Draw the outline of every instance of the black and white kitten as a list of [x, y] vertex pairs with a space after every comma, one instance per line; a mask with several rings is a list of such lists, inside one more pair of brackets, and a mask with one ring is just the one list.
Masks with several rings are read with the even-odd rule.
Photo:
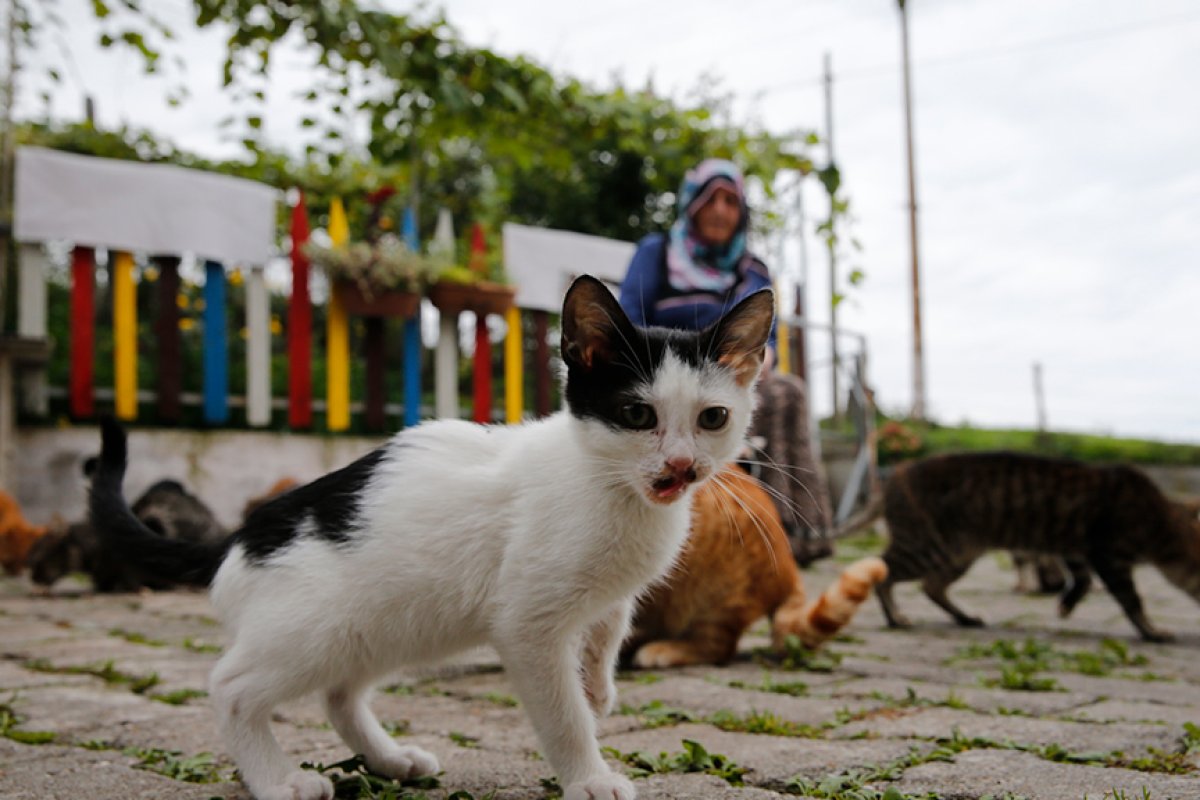
[[745, 299], [714, 325], [700, 333], [636, 328], [601, 282], [585, 275], [572, 283], [561, 314], [566, 410], [543, 420], [513, 427], [481, 426], [457, 420], [428, 422], [398, 434], [384, 446], [341, 469], [259, 507], [223, 547], [207, 547], [153, 538], [129, 512], [119, 493], [126, 459], [124, 434], [115, 423], [105, 424], [101, 462], [91, 498], [92, 522], [133, 562], [211, 587], [211, 597], [231, 640], [211, 675], [210, 692], [222, 733], [250, 791], [260, 800], [315, 800], [334, 797], [328, 779], [290, 764], [270, 731], [271, 712], [279, 703], [316, 691], [323, 693], [330, 720], [344, 741], [375, 771], [398, 779], [438, 772], [434, 754], [393, 741], [367, 707], [368, 688], [399, 666], [433, 662], [476, 645], [495, 647], [569, 800], [628, 800], [636, 795], [632, 783], [601, 760], [593, 715], [609, 713], [615, 703], [614, 665], [636, 595], [670, 567], [686, 537], [693, 489], [736, 456], [754, 408], [753, 389], [773, 320], [773, 296], [766, 290]]

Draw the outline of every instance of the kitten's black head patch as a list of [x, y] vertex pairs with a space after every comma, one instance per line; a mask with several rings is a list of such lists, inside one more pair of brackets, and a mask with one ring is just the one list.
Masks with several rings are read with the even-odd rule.
[[244, 549], [250, 563], [261, 563], [289, 544], [308, 528], [304, 523], [311, 519], [310, 534], [334, 543], [348, 542], [360, 508], [363, 490], [386, 454], [386, 448], [378, 448], [343, 468], [330, 473], [314, 481], [276, 496], [253, 511], [242, 528], [235, 535], [235, 539]]
[[707, 363], [722, 364], [734, 370], [740, 383], [748, 384], [756, 374], [773, 320], [773, 295], [767, 289], [743, 299], [714, 325], [700, 332], [655, 328], [639, 328], [631, 323], [607, 287], [591, 276], [582, 276], [573, 283], [565, 298], [562, 320], [562, 356], [568, 371], [565, 395], [569, 410], [577, 417], [598, 419], [618, 428], [630, 427], [622, 421], [621, 407], [635, 400], [637, 387], [651, 384], [668, 350], [686, 364], [698, 368]]

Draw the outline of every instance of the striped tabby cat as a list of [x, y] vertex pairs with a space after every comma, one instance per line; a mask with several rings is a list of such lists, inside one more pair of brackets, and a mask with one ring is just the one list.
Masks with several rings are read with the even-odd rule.
[[981, 620], [964, 612], [947, 597], [946, 591], [985, 550], [1001, 548], [1062, 555], [1072, 578], [1060, 601], [1060, 616], [1066, 617], [1087, 593], [1094, 570], [1146, 641], [1169, 641], [1172, 635], [1150, 624], [1132, 579], [1132, 567], [1139, 562], [1151, 562], [1173, 583], [1200, 601], [1200, 524], [1195, 507], [1168, 500], [1143, 472], [1128, 466], [1092, 466], [1069, 460], [1000, 452], [932, 457], [899, 467], [886, 487], [883, 505], [891, 540], [883, 556], [890, 575], [875, 588], [890, 627], [907, 627], [910, 623], [898, 610], [891, 591], [894, 583], [920, 579], [925, 594], [963, 626], [982, 626]]

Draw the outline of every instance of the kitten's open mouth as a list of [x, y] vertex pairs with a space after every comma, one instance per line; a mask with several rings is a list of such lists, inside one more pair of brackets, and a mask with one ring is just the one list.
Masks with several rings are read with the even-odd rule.
[[651, 485], [655, 499], [662, 500], [672, 500], [686, 489], [690, 482], [681, 476], [668, 476], [655, 480]]

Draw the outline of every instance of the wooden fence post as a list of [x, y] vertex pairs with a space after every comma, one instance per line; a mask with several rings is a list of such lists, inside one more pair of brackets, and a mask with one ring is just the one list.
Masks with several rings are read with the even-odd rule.
[[137, 323], [136, 290], [133, 273], [134, 264], [132, 254], [125, 251], [110, 251], [109, 256], [112, 260], [114, 352], [115, 412], [118, 418], [128, 421], [136, 419], [138, 411], [137, 384]]
[[311, 373], [312, 351], [312, 312], [309, 288], [309, 260], [302, 250], [309, 237], [309, 228], [303, 192], [302, 191], [292, 212], [290, 236], [291, 240], [292, 284], [288, 310], [288, 344], [289, 390], [288, 423], [292, 429], [305, 429], [312, 427], [312, 382]]
[[364, 350], [366, 362], [366, 385], [364, 427], [370, 432], [383, 432], [386, 427], [385, 402], [385, 318], [376, 316], [365, 318]]
[[[331, 431], [343, 431], [349, 428], [350, 419], [349, 408], [349, 334], [347, 314], [330, 281], [327, 311], [327, 382], [327, 428]], [[341, 198], [334, 198], [330, 206], [328, 233], [334, 247], [344, 247], [349, 241], [348, 224]]]
[[94, 381], [95, 283], [95, 257], [93, 248], [75, 247], [72, 252], [72, 270], [70, 336], [70, 414], [78, 420], [94, 416]]
[[271, 401], [270, 312], [270, 302], [262, 266], [251, 267], [246, 282], [247, 371], [246, 382], [246, 420], [248, 425], [256, 427], [268, 426], [271, 420]]
[[[20, 246], [18, 269], [17, 334], [23, 338], [45, 340], [48, 334], [47, 317], [47, 285], [49, 260], [43, 245], [39, 243], [24, 243]], [[49, 412], [46, 369], [44, 365], [25, 366], [20, 372], [21, 405], [25, 410], [38, 416], [47, 416]]]
[[506, 313], [507, 331], [505, 341], [505, 397], [506, 421], [510, 424], [520, 423], [524, 417], [523, 352], [523, 341], [521, 311], [514, 305]]
[[206, 280], [204, 290], [204, 348], [203, 352], [204, 420], [210, 424], [225, 424], [228, 420], [228, 384], [229, 350], [226, 329], [227, 325], [226, 278], [223, 264], [208, 260], [205, 264]]
[[533, 311], [535, 327], [535, 361], [534, 365], [535, 375], [535, 412], [538, 417], [548, 416], [551, 412], [550, 369], [550, 359], [548, 343], [548, 313], [541, 310]]
[[157, 367], [156, 371], [157, 411], [160, 422], [179, 423], [182, 417], [181, 397], [183, 369], [178, 300], [180, 288], [179, 268], [180, 258], [173, 256], [157, 256], [152, 260], [160, 273], [157, 283], [158, 307], [154, 325], [155, 337], [157, 341]]
[[[404, 383], [404, 423], [407, 428], [419, 424], [421, 416], [420, 408], [421, 396], [421, 338], [420, 323], [421, 307], [419, 304], [414, 315], [404, 321], [403, 351], [404, 355], [403, 371]], [[419, 239], [416, 221], [415, 209], [411, 205], [405, 209], [403, 220], [403, 233], [406, 244], [415, 253], [419, 252]]]

